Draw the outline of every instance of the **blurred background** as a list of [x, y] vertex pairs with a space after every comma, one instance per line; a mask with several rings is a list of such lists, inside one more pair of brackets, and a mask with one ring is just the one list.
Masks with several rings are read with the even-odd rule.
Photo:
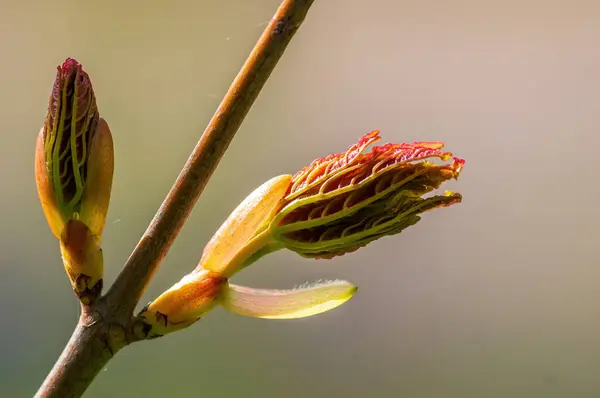
[[[320, 316], [294, 321], [267, 321], [236, 316], [219, 309], [185, 331], [125, 348], [107, 365], [90, 388], [86, 397], [413, 397], [417, 398], [600, 397], [600, 292], [598, 179], [597, 148], [600, 143], [600, 3], [594, 0], [391, 1], [317, 1], [259, 97], [143, 299], [146, 304], [196, 266], [205, 243], [233, 209], [253, 189], [274, 175], [294, 172], [317, 157], [344, 150], [366, 132], [380, 128], [385, 142], [444, 141], [447, 149], [468, 160], [460, 180], [443, 186], [463, 193], [463, 204], [425, 214], [421, 222], [398, 236], [382, 239], [355, 253], [329, 261], [311, 261], [283, 251], [267, 257], [235, 278], [236, 282], [256, 287], [285, 288], [320, 279], [346, 278], [361, 288], [346, 305]], [[0, 0], [0, 162], [0, 397], [31, 397], [64, 347], [80, 314], [61, 263], [58, 242], [51, 234], [39, 204], [33, 176], [33, 152], [58, 64], [74, 56], [91, 75], [101, 114], [111, 125], [116, 148], [116, 165], [111, 206], [104, 234], [105, 286], [110, 285], [156, 211], [245, 58], [279, 4], [279, 0], [142, 1]]]

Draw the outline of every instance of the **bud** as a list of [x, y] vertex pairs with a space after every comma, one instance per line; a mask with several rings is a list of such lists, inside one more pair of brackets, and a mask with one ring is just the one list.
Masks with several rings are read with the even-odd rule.
[[76, 220], [69, 220], [63, 229], [60, 239], [60, 247], [63, 258], [63, 263], [72, 285], [73, 290], [84, 304], [89, 304], [96, 297], [100, 294], [102, 288], [103, 266], [103, 254], [96, 237], [88, 227], [80, 221]]
[[[342, 280], [289, 290], [257, 289], [236, 285], [229, 282], [229, 278], [266, 254], [285, 248], [310, 258], [329, 258], [353, 251], [381, 237], [396, 234], [420, 220], [419, 214], [437, 207], [448, 206], [461, 201], [461, 195], [451, 192], [429, 197], [422, 196], [440, 187], [443, 182], [459, 176], [464, 160], [452, 157], [451, 153], [441, 151], [443, 144], [438, 142], [417, 142], [410, 144], [388, 144], [374, 148], [367, 154], [363, 153], [368, 146], [379, 140], [379, 131], [372, 131], [344, 153], [316, 160], [294, 176], [284, 175], [271, 179], [252, 192], [232, 213], [206, 246], [197, 268], [144, 309], [139, 316], [148, 327], [148, 337], [156, 337], [191, 325], [219, 304], [234, 314], [267, 319], [294, 319], [319, 314], [341, 305], [353, 296], [358, 287]], [[430, 161], [433, 157], [447, 163], [439, 165]]]
[[146, 325], [148, 338], [158, 337], [190, 326], [219, 304], [233, 313], [251, 317], [274, 319], [292, 319], [314, 315], [333, 309], [351, 298], [357, 288], [347, 282], [336, 281], [292, 290], [253, 289], [228, 283], [228, 279], [243, 268], [265, 254], [280, 249], [281, 245], [274, 241], [268, 228], [290, 184], [291, 176], [285, 175], [269, 180], [254, 191], [235, 209], [206, 246], [203, 255], [197, 268], [143, 309], [137, 317]]
[[78, 219], [89, 227], [95, 235], [101, 237], [109, 202], [113, 173], [113, 146], [111, 132], [106, 122], [99, 117], [95, 96], [89, 77], [78, 62], [69, 58], [59, 67], [50, 98], [46, 119], [38, 136], [35, 159], [36, 182], [41, 203], [52, 232], [59, 239], [66, 223], [72, 219]]
[[[365, 149], [380, 139], [378, 130], [366, 134], [345, 152], [317, 159], [293, 176], [283, 175], [267, 181], [247, 197], [230, 216], [205, 248], [200, 266], [229, 277], [265, 254], [284, 248], [310, 258], [330, 258], [354, 251], [381, 237], [397, 234], [420, 221], [420, 213], [461, 202], [461, 194], [448, 191], [441, 195], [423, 196], [440, 187], [443, 182], [458, 178], [465, 161], [452, 156], [450, 152], [442, 151], [443, 142], [415, 142], [411, 144], [388, 144], [374, 147], [370, 153], [365, 154]], [[443, 164], [437, 164], [430, 160], [438, 158]]]
[[35, 175], [40, 202], [54, 236], [59, 239], [64, 265], [76, 295], [85, 303], [89, 303], [100, 294], [102, 287], [103, 265], [100, 243], [110, 200], [114, 163], [113, 144], [111, 132], [105, 120], [100, 118], [93, 89], [89, 77], [76, 60], [68, 58], [58, 69], [52, 91], [44, 124], [38, 135], [35, 156]]
[[[450, 192], [425, 198], [424, 195], [438, 188], [445, 181], [459, 176], [465, 160], [452, 157], [452, 153], [440, 151], [444, 143], [434, 142], [417, 142], [410, 144], [387, 144], [375, 147], [367, 154], [363, 153], [366, 147], [379, 140], [379, 131], [374, 131], [364, 136], [357, 144], [352, 146], [344, 153], [318, 159], [292, 177], [290, 186], [270, 227], [275, 240], [288, 249], [309, 258], [330, 258], [354, 251], [381, 237], [396, 234], [421, 220], [418, 214], [439, 207], [448, 206], [461, 201], [461, 194]], [[450, 164], [438, 164], [430, 162], [431, 157], [444, 161], [453, 160]]]

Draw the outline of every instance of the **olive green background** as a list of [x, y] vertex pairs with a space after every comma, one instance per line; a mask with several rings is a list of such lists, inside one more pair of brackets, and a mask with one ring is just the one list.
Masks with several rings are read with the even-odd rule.
[[[206, 242], [230, 212], [251, 190], [274, 175], [292, 173], [317, 157], [344, 150], [366, 132], [380, 128], [385, 141], [439, 140], [467, 162], [460, 180], [444, 186], [463, 193], [463, 204], [428, 213], [420, 223], [396, 237], [382, 239], [355, 253], [329, 261], [308, 261], [285, 251], [271, 255], [236, 277], [235, 282], [256, 287], [284, 288], [319, 279], [344, 278], [360, 286], [357, 295], [344, 306], [317, 317], [291, 321], [267, 321], [240, 317], [218, 309], [185, 331], [155, 341], [138, 343], [120, 352], [97, 377], [86, 397], [230, 397], [585, 398], [600, 397], [600, 303], [598, 146], [600, 142], [600, 2], [593, 0], [395, 1], [317, 0], [245, 121], [220, 166], [145, 295], [145, 304], [194, 268]], [[56, 66], [69, 56], [81, 61], [92, 78], [101, 114], [111, 125], [116, 148], [116, 166], [111, 206], [104, 235], [106, 286], [114, 279], [161, 202], [250, 49], [277, 7], [279, 0], [143, 1], [0, 0], [0, 184], [0, 397], [31, 397], [66, 343], [80, 311], [62, 267], [57, 240], [50, 233], [37, 198], [33, 174], [33, 149], [44, 116]]]

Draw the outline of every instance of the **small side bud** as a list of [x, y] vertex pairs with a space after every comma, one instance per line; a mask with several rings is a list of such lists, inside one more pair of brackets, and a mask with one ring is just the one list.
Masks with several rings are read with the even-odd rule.
[[77, 220], [69, 220], [63, 229], [60, 240], [60, 247], [64, 266], [75, 293], [84, 304], [90, 304], [100, 293], [102, 289], [103, 267], [103, 256], [101, 248], [99, 247], [97, 238], [85, 224]]
[[227, 279], [213, 272], [205, 270], [197, 270], [187, 275], [143, 309], [138, 316], [148, 327], [148, 338], [158, 337], [190, 326], [201, 318], [218, 304], [223, 290], [227, 283]]
[[341, 305], [350, 299], [357, 292], [357, 286], [345, 281], [332, 281], [289, 290], [258, 289], [230, 284], [223, 297], [222, 305], [233, 313], [245, 316], [268, 319], [294, 319], [307, 317], [326, 312]]

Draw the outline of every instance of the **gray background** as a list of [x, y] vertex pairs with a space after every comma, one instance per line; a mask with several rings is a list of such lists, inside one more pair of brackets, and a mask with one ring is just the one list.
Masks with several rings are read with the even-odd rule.
[[[600, 397], [600, 271], [598, 267], [598, 166], [600, 79], [600, 1], [446, 1], [321, 1], [315, 5], [258, 99], [144, 298], [146, 303], [194, 268], [208, 239], [235, 206], [254, 188], [273, 175], [292, 173], [316, 157], [342, 151], [368, 130], [381, 129], [384, 141], [438, 140], [467, 161], [461, 180], [445, 185], [464, 194], [464, 203], [427, 214], [422, 222], [399, 236], [383, 239], [353, 254], [326, 262], [308, 261], [285, 251], [271, 255], [235, 278], [236, 282], [257, 287], [285, 288], [323, 278], [346, 278], [360, 287], [356, 296], [342, 307], [324, 315], [297, 321], [266, 321], [235, 316], [219, 309], [186, 331], [126, 348], [104, 369], [90, 389], [87, 397], [413, 397], [417, 398]], [[0, 161], [0, 397], [31, 397], [69, 338], [79, 312], [61, 264], [57, 240], [50, 233], [37, 198], [33, 176], [33, 146], [43, 119], [56, 67], [68, 56], [77, 58], [91, 75], [101, 113], [111, 125], [117, 150], [112, 202], [104, 235], [107, 285], [111, 283], [161, 202], [241, 64], [278, 5], [280, 0], [144, 1], [0, 0]]]

